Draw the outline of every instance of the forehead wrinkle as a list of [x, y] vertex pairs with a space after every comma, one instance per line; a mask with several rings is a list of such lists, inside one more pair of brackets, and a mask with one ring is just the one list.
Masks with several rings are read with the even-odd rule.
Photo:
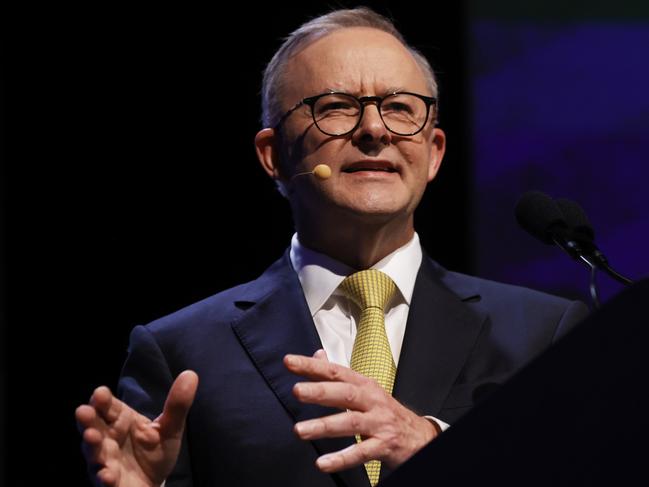
[[394, 84], [388, 84], [388, 81], [379, 80], [376, 72], [370, 72], [365, 74], [353, 73], [353, 74], [341, 69], [343, 75], [337, 76], [332, 76], [329, 83], [319, 84], [316, 91], [319, 93], [331, 92], [331, 91], [351, 94], [358, 97], [367, 96], [386, 96], [395, 92], [412, 91], [417, 91], [412, 86], [408, 87], [404, 83]]
[[424, 74], [411, 53], [395, 38], [389, 34], [374, 29], [350, 28], [336, 31], [319, 39], [307, 46], [293, 57], [285, 74], [288, 84], [283, 102], [288, 105], [301, 98], [331, 91], [345, 92], [358, 96], [384, 96], [395, 91], [417, 91], [428, 90]]

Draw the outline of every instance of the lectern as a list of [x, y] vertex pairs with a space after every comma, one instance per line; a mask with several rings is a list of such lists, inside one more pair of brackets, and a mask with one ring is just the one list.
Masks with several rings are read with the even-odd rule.
[[402, 486], [516, 486], [649, 485], [649, 278], [626, 289], [603, 306], [550, 349], [529, 364], [444, 433], [379, 484], [385, 487]]

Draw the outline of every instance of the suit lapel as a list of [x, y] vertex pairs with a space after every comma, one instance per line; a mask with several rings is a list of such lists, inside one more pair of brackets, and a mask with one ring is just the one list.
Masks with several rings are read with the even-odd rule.
[[[417, 277], [412, 298], [394, 386], [393, 396], [408, 408], [421, 415], [438, 415], [443, 403], [473, 348], [485, 320], [485, 316], [469, 308], [455, 292], [451, 292], [440, 279], [440, 269], [434, 267], [431, 261], [425, 255]], [[391, 471], [384, 465], [381, 470], [381, 479], [385, 478]], [[470, 290], [462, 290], [463, 294], [474, 297]]]
[[[240, 319], [232, 323], [232, 328], [259, 371], [284, 407], [296, 421], [336, 414], [341, 411], [333, 408], [300, 403], [292, 394], [292, 389], [295, 383], [303, 379], [289, 372], [283, 365], [283, 356], [288, 353], [311, 356], [317, 350], [322, 347], [297, 275], [290, 265], [290, 261], [287, 254], [245, 291], [243, 300], [249, 308]], [[338, 484], [342, 481], [349, 487], [359, 487], [369, 485], [362, 465], [335, 475]], [[320, 455], [346, 448], [354, 443], [354, 438], [335, 438], [312, 441]]]
[[420, 414], [435, 415], [440, 411], [444, 401], [473, 348], [486, 317], [462, 303], [462, 296], [458, 296], [443, 284], [439, 276], [440, 272], [428, 258], [424, 257], [415, 285], [395, 381], [394, 396], [404, 404]]

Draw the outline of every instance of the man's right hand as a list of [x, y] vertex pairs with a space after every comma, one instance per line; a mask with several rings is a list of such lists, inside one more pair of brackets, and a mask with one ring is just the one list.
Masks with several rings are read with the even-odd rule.
[[100, 485], [112, 487], [159, 487], [172, 471], [176, 463], [180, 448], [187, 414], [195, 396], [198, 384], [198, 377], [195, 372], [187, 370], [179, 375], [172, 385], [166, 400], [162, 414], [152, 421], [134, 410], [115, 397], [107, 387], [103, 386], [96, 388], [88, 404], [79, 406], [76, 411], [76, 416], [83, 439], [83, 450], [90, 467], [96, 469], [96, 478]]

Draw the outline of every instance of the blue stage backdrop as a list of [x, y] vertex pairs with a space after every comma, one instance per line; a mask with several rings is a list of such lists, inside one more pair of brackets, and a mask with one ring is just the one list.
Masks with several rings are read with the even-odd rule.
[[[473, 6], [469, 22], [472, 113], [473, 204], [476, 271], [479, 275], [587, 300], [588, 272], [582, 265], [572, 261], [557, 248], [547, 247], [526, 234], [515, 222], [513, 210], [519, 195], [536, 188], [553, 196], [574, 199], [584, 207], [595, 229], [598, 244], [614, 268], [634, 279], [649, 275], [649, 58], [649, 17], [628, 8], [616, 15], [614, 5], [607, 12], [553, 12], [551, 5], [539, 12], [532, 1], [527, 12], [522, 8], [485, 11]], [[601, 275], [599, 280], [605, 299], [618, 291], [620, 286]]]

